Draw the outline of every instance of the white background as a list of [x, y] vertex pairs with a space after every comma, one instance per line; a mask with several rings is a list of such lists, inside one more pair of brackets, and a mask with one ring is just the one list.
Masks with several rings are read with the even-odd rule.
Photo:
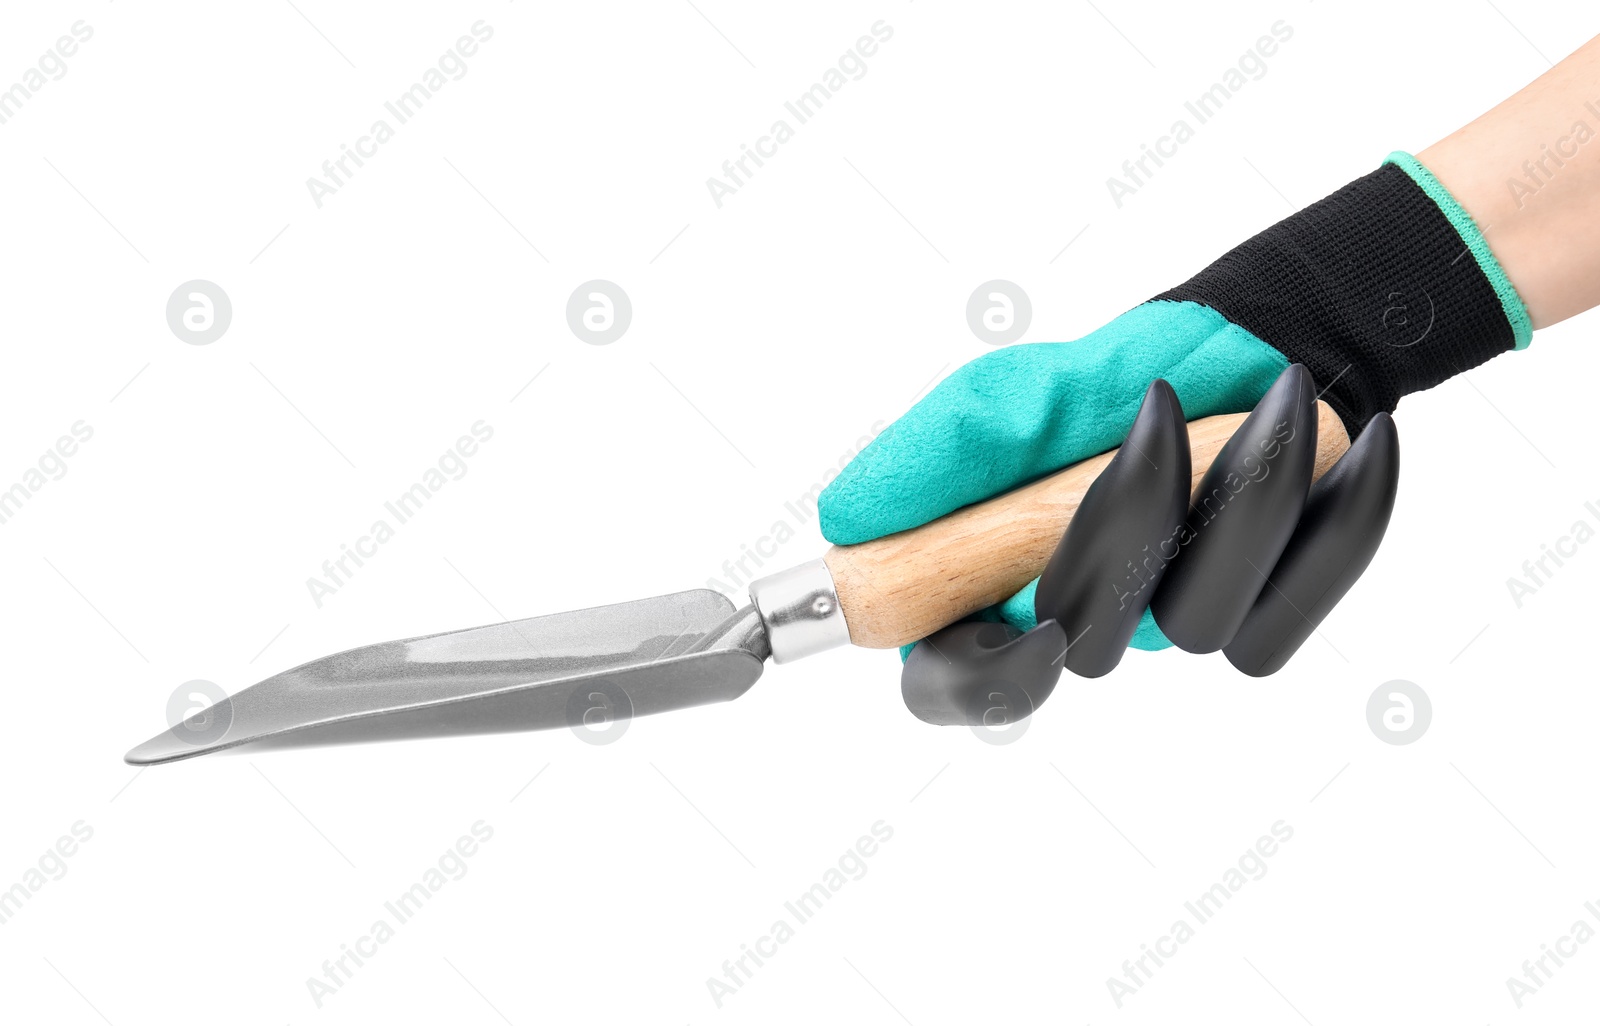
[[[1031, 341], [1074, 339], [1188, 275], [1241, 239], [1372, 168], [1394, 147], [1417, 151], [1512, 92], [1596, 31], [1578, 5], [1329, 3], [812, 4], [783, 10], [711, 0], [630, 5], [81, 3], [10, 5], [0, 37], [0, 82], [12, 83], [81, 18], [95, 35], [0, 131], [4, 363], [0, 483], [9, 487], [77, 420], [95, 435], [0, 531], [0, 617], [6, 644], [0, 887], [10, 887], [80, 819], [94, 834], [0, 931], [0, 1015], [13, 1022], [809, 1022], [1570, 1021], [1600, 996], [1600, 943], [1583, 946], [1519, 1012], [1505, 985], [1600, 899], [1600, 838], [1591, 813], [1599, 703], [1590, 659], [1600, 545], [1587, 546], [1519, 610], [1505, 584], [1600, 499], [1594, 468], [1592, 314], [1402, 405], [1403, 489], [1386, 544], [1362, 582], [1285, 672], [1257, 682], [1210, 657], [1134, 653], [1106, 680], [1067, 680], [1016, 743], [996, 747], [907, 714], [892, 653], [844, 650], [774, 669], [739, 702], [635, 722], [617, 743], [593, 747], [564, 732], [209, 757], [135, 772], [121, 753], [164, 728], [168, 696], [193, 678], [233, 691], [290, 665], [358, 644], [699, 586], [765, 533], [869, 431], [986, 347], [967, 328], [963, 307], [977, 283], [1006, 277], [1032, 295]], [[1294, 32], [1255, 80], [1119, 210], [1104, 184], [1280, 19]], [[447, 488], [319, 609], [305, 585], [478, 419], [496, 433]], [[720, 210], [704, 184], [881, 18], [895, 33], [853, 80]], [[495, 30], [468, 66], [319, 210], [305, 186], [480, 18]], [[1120, 1010], [1106, 985], [1280, 819], [1294, 838]], [[881, 819], [894, 837], [719, 1010], [706, 985]], [[494, 837], [319, 1010], [306, 986], [480, 819]], [[196, 277], [218, 282], [234, 303], [232, 326], [211, 346], [185, 345], [163, 317], [174, 287]], [[567, 329], [567, 295], [593, 277], [625, 287], [635, 319], [618, 343], [588, 346]], [[1386, 745], [1367, 726], [1368, 695], [1400, 678], [1432, 696], [1433, 726], [1415, 744]], [[808, 520], [772, 566], [811, 559], [824, 544]]]

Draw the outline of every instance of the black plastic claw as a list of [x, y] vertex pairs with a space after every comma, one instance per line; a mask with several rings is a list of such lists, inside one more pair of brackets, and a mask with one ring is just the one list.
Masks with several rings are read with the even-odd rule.
[[1167, 560], [1158, 553], [1163, 544], [1170, 544], [1186, 517], [1191, 481], [1191, 461], [1186, 421], [1174, 390], [1159, 378], [1148, 389], [1139, 412], [1122, 447], [1088, 489], [1065, 534], [1040, 578], [1034, 603], [1038, 621], [1057, 620], [1070, 642], [1064, 666], [1079, 676], [1098, 677], [1110, 672], [1120, 661], [1164, 573]]
[[1224, 649], [1230, 662], [1247, 674], [1263, 676], [1280, 669], [1365, 570], [1380, 544], [1393, 508], [1399, 471], [1398, 438], [1388, 415], [1375, 416], [1348, 452], [1312, 490], [1310, 486], [1317, 448], [1314, 386], [1309, 372], [1298, 363], [1285, 370], [1215, 458], [1192, 497], [1187, 491], [1191, 470], [1187, 426], [1175, 393], [1164, 380], [1152, 383], [1124, 445], [1090, 487], [1040, 580], [1034, 603], [1039, 625], [1026, 633], [1004, 623], [968, 621], [950, 625], [915, 647], [902, 670], [902, 695], [910, 711], [929, 723], [999, 726], [1030, 716], [1053, 692], [1064, 666], [1085, 677], [1099, 677], [1117, 666], [1147, 604], [1164, 634], [1180, 648], [1196, 654]]
[[1026, 633], [1005, 623], [967, 621], [948, 626], [921, 642], [911, 652], [902, 670], [902, 695], [909, 710], [923, 721], [939, 725], [1001, 726], [1025, 719], [1049, 697], [1060, 676], [1067, 639], [1059, 624], [1048, 620]]
[[1267, 676], [1281, 669], [1364, 572], [1382, 541], [1395, 503], [1399, 473], [1399, 442], [1392, 418], [1380, 412], [1368, 424], [1345, 455], [1312, 488], [1298, 527], [1269, 577], [1270, 586], [1263, 590], [1246, 617], [1243, 626], [1223, 651], [1233, 666], [1252, 676]]
[[1308, 370], [1297, 363], [1284, 371], [1214, 460], [1191, 499], [1187, 517], [1175, 540], [1166, 575], [1151, 604], [1158, 627], [1178, 648], [1195, 653], [1214, 652], [1226, 646], [1236, 635], [1292, 535], [1306, 501], [1316, 454], [1315, 388]]

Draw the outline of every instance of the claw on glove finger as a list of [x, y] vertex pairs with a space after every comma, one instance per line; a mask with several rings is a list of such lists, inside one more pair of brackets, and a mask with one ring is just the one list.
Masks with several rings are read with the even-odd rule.
[[1117, 455], [1092, 483], [1040, 579], [1035, 598], [1036, 620], [1056, 619], [1071, 643], [1064, 665], [1076, 675], [1093, 678], [1109, 673], [1120, 661], [1163, 576], [1167, 564], [1158, 551], [1162, 543], [1173, 538], [1185, 519], [1191, 481], [1191, 460], [1187, 426], [1176, 394], [1166, 381], [1158, 379], [1149, 387], [1138, 415]]
[[1380, 546], [1396, 500], [1399, 471], [1399, 443], [1394, 423], [1387, 414], [1376, 414], [1345, 454], [1312, 488], [1298, 527], [1239, 631], [1223, 651], [1234, 667], [1251, 676], [1267, 676], [1281, 669], [1361, 576]]
[[1178, 647], [1193, 654], [1220, 651], [1238, 632], [1294, 531], [1305, 504], [1314, 469], [1317, 447], [1314, 385], [1310, 373], [1301, 365], [1289, 366], [1223, 448], [1195, 490], [1164, 579], [1150, 604], [1158, 627]]
[[902, 669], [902, 698], [915, 716], [935, 725], [1004, 726], [1024, 719], [1049, 697], [1059, 679], [1069, 640], [1055, 621], [1045, 621], [1026, 633], [1006, 623], [966, 621], [947, 627], [916, 645]]

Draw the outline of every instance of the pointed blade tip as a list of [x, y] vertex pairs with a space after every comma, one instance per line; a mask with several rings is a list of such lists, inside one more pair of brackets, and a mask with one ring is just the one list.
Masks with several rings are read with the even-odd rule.
[[197, 745], [180, 739], [170, 729], [129, 750], [123, 757], [126, 764], [142, 767], [170, 762], [216, 750], [217, 745]]

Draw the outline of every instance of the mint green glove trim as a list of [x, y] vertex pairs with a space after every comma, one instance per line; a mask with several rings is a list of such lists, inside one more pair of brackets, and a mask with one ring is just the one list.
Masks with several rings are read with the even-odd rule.
[[1475, 221], [1430, 171], [1413, 156], [1403, 151], [1394, 151], [1384, 161], [1397, 165], [1435, 202], [1473, 254], [1479, 266], [1500, 299], [1504, 313], [1513, 331], [1515, 348], [1520, 351], [1529, 345], [1533, 330], [1530, 317], [1516, 289], [1493, 254]]

